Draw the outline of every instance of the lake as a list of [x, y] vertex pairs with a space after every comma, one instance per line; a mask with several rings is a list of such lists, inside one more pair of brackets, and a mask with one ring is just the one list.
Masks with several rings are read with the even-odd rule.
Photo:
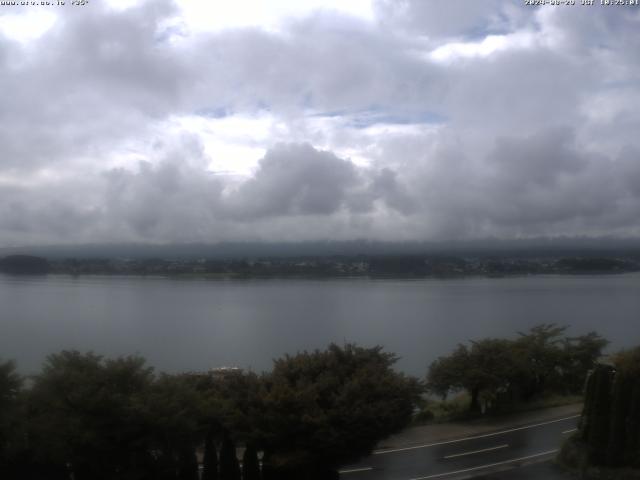
[[510, 336], [542, 322], [570, 325], [569, 335], [580, 335], [595, 329], [612, 342], [611, 350], [640, 344], [640, 274], [599, 276], [536, 276], [492, 279], [486, 278], [403, 280], [336, 279], [326, 280], [186, 280], [154, 277], [68, 276], [16, 277], [0, 275], [0, 358], [17, 360], [20, 372], [37, 372], [46, 355], [65, 349], [89, 350], [109, 356], [139, 353], [158, 369], [173, 372], [234, 365], [260, 372], [270, 368], [272, 358], [305, 349], [324, 348], [329, 342], [355, 342], [365, 347], [379, 344], [401, 356], [397, 369], [422, 377], [432, 359], [450, 352], [459, 342], [490, 336]]

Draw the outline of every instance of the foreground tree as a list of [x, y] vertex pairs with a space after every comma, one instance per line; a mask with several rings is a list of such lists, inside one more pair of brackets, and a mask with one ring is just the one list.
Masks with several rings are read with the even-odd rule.
[[541, 324], [513, 340], [507, 339], [487, 339], [471, 342], [470, 346], [460, 345], [450, 355], [441, 357], [432, 363], [427, 374], [427, 384], [430, 392], [446, 397], [450, 392], [466, 391], [470, 398], [469, 411], [477, 413], [492, 406], [496, 407], [505, 404], [512, 404], [518, 401], [527, 401], [547, 393], [573, 394], [582, 392], [587, 374], [596, 364], [608, 342], [594, 332], [575, 338], [561, 337], [568, 327], [559, 327], [553, 324]]
[[242, 476], [243, 480], [260, 480], [260, 471], [259, 462], [256, 449], [254, 445], [250, 443], [246, 447], [243, 456]]
[[202, 480], [218, 480], [218, 464], [217, 453], [214, 438], [213, 431], [210, 429], [206, 436], [204, 448], [203, 467]]
[[220, 459], [220, 474], [219, 476], [220, 480], [240, 480], [241, 476], [240, 468], [236, 453], [236, 447], [229, 435], [225, 432], [221, 448]]
[[187, 444], [179, 453], [178, 464], [178, 480], [199, 480], [198, 468], [198, 464], [195, 452], [195, 450]]
[[140, 407], [144, 404], [144, 396], [153, 380], [152, 372], [140, 357], [129, 357], [112, 360], [103, 360], [100, 356], [75, 352], [63, 352], [48, 358], [41, 374], [36, 377], [30, 396], [30, 431], [31, 445], [39, 456], [50, 465], [70, 465], [76, 480], [90, 479], [94, 480], [115, 478], [125, 473], [142, 479], [151, 468], [152, 459], [147, 438], [147, 430]]
[[256, 422], [262, 415], [261, 388], [261, 378], [254, 373], [241, 370], [231, 370], [229, 371], [216, 371], [199, 374], [192, 374], [187, 376], [191, 385], [197, 392], [202, 402], [203, 416], [203, 421], [219, 435], [232, 431], [234, 439], [245, 442], [249, 442], [256, 439]]
[[450, 356], [441, 357], [430, 365], [428, 376], [428, 387], [432, 392], [445, 397], [452, 391], [464, 390], [469, 394], [470, 400], [469, 411], [475, 413], [481, 412], [481, 399], [484, 400], [485, 409], [496, 400], [499, 393], [508, 391], [515, 373], [514, 353], [512, 345], [509, 341], [498, 339], [486, 339], [472, 343], [470, 348], [461, 344]]
[[192, 475], [193, 469], [193, 453], [196, 447], [201, 445], [204, 441], [206, 429], [203, 419], [203, 401], [200, 395], [193, 386], [188, 375], [172, 375], [162, 374], [150, 386], [139, 411], [145, 427], [147, 445], [149, 449], [156, 453], [158, 460], [156, 469], [159, 477], [175, 479], [177, 472], [181, 475]]
[[260, 425], [265, 455], [266, 472], [278, 471], [278, 478], [314, 479], [335, 478], [337, 467], [369, 453], [380, 440], [406, 426], [412, 417], [413, 409], [422, 389], [417, 381], [391, 369], [397, 359], [395, 355], [383, 352], [381, 347], [367, 349], [348, 344], [343, 347], [333, 344], [327, 350], [301, 353], [276, 360], [272, 374], [264, 378], [264, 414]]
[[527, 333], [519, 333], [520, 337], [513, 343], [516, 356], [516, 361], [521, 367], [515, 380], [521, 397], [526, 401], [530, 400], [547, 390], [557, 390], [561, 388], [561, 369], [565, 358], [562, 347], [563, 338], [562, 336], [568, 327], [564, 326], [560, 327], [554, 324], [542, 324], [531, 328]]
[[617, 371], [616, 385], [617, 389], [613, 393], [612, 424], [609, 441], [609, 462], [614, 465], [625, 465], [640, 468], [640, 346], [633, 349], [622, 351], [613, 357], [615, 367]]
[[612, 357], [615, 368], [626, 373], [627, 374], [640, 377], [640, 346], [627, 350], [623, 350], [612, 356]]
[[[261, 478], [256, 448], [265, 451], [262, 477], [299, 480], [337, 478], [337, 467], [368, 453], [380, 439], [408, 424], [421, 391], [420, 383], [392, 370], [396, 357], [378, 347], [370, 349], [332, 345], [326, 350], [289, 356], [276, 361], [272, 373], [259, 376], [236, 371], [177, 375], [155, 375], [140, 357], [106, 359], [95, 354], [66, 351], [49, 357], [28, 391], [22, 392], [12, 364], [0, 364], [0, 479], [55, 480], [195, 480], [198, 476], [195, 450], [205, 444], [204, 479], [240, 480], [241, 474], [232, 438], [245, 444], [244, 480]], [[24, 415], [25, 422], [14, 436], [9, 424]], [[217, 470], [214, 440], [221, 435], [223, 440]], [[16, 468], [9, 470], [9, 459]]]
[[[562, 448], [560, 458], [563, 463], [577, 470], [585, 470], [594, 466], [617, 469], [640, 468], [640, 346], [632, 350], [625, 351], [613, 356], [613, 365], [597, 365], [589, 377], [586, 390], [585, 403], [578, 433], [569, 439]], [[636, 478], [637, 474], [624, 470], [602, 473], [605, 478]]]
[[593, 370], [597, 364], [598, 360], [602, 357], [603, 351], [610, 342], [595, 332], [589, 332], [588, 334], [576, 337], [566, 338], [562, 340], [562, 351], [561, 371], [560, 376], [561, 384], [566, 393], [582, 393], [584, 389], [586, 377], [589, 371]]
[[20, 399], [23, 380], [16, 372], [14, 362], [0, 362], [0, 478], [11, 478], [18, 467], [15, 460], [23, 451], [25, 446], [22, 440], [23, 436], [21, 430], [24, 427]]

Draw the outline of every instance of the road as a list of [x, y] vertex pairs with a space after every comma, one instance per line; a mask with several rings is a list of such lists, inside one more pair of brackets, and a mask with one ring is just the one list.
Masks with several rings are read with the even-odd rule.
[[563, 471], [557, 466], [550, 461], [523, 466], [516, 469], [510, 469], [505, 471], [486, 474], [482, 474], [474, 478], [474, 480], [567, 480], [575, 478]]
[[[490, 473], [547, 460], [553, 458], [563, 442], [576, 428], [579, 415], [462, 438], [407, 447], [375, 451], [372, 455], [353, 465], [345, 467], [340, 471], [342, 480], [452, 480], [475, 477], [490, 478], [509, 478], [498, 474], [494, 477]], [[527, 478], [553, 478], [545, 475], [538, 477], [536, 471], [544, 467], [532, 468], [527, 466]]]

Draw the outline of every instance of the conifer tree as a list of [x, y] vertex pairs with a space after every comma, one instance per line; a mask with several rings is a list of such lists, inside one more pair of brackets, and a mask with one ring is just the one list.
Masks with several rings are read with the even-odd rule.
[[218, 461], [216, 448], [213, 433], [210, 431], [207, 435], [205, 441], [205, 446], [203, 462], [203, 471], [202, 480], [218, 480]]
[[181, 450], [179, 457], [179, 465], [178, 480], [199, 480], [197, 458], [194, 449], [188, 446]]
[[585, 390], [585, 396], [582, 415], [580, 421], [580, 434], [583, 440], [587, 441], [589, 437], [590, 426], [590, 420], [593, 415], [593, 408], [595, 393], [595, 385], [597, 376], [594, 370], [588, 375]]
[[243, 463], [242, 474], [243, 480], [260, 480], [260, 470], [259, 463], [257, 455], [257, 450], [253, 444], [249, 443], [246, 447], [243, 457]]
[[268, 451], [265, 451], [263, 456], [262, 463], [262, 480], [277, 480], [277, 474], [271, 462], [270, 456]]
[[591, 413], [588, 419], [589, 427], [589, 432], [587, 440], [589, 447], [589, 457], [594, 464], [603, 465], [606, 461], [607, 444], [609, 439], [609, 435], [611, 403], [611, 392], [613, 372], [612, 367], [601, 365], [595, 369], [593, 376], [595, 374]]
[[220, 460], [220, 471], [219, 480], [240, 480], [241, 476], [239, 464], [236, 454], [236, 448], [234, 443], [228, 434], [229, 433], [225, 433], [221, 447]]
[[625, 465], [636, 467], [640, 467], [640, 383], [636, 378], [630, 402], [629, 413], [626, 423], [625, 442], [625, 450], [623, 456]]
[[618, 466], [622, 465], [624, 458], [626, 438], [626, 426], [632, 399], [633, 387], [632, 379], [622, 371], [618, 371], [615, 376], [611, 400], [611, 418], [606, 463], [611, 466]]

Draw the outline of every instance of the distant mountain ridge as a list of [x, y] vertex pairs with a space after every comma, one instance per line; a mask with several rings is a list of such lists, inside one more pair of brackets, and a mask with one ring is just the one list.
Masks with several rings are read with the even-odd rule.
[[551, 257], [570, 256], [606, 256], [617, 255], [640, 256], [640, 238], [627, 239], [605, 238], [542, 238], [519, 240], [487, 239], [472, 241], [422, 242], [385, 242], [361, 240], [349, 241], [281, 242], [239, 242], [172, 244], [153, 244], [135, 243], [33, 246], [0, 248], [0, 257], [19, 254], [40, 256], [50, 259], [75, 258], [118, 258], [141, 259], [153, 258], [174, 259], [193, 259], [200, 258], [223, 259], [241, 258], [334, 256], [347, 255], [428, 255], [487, 256]]

